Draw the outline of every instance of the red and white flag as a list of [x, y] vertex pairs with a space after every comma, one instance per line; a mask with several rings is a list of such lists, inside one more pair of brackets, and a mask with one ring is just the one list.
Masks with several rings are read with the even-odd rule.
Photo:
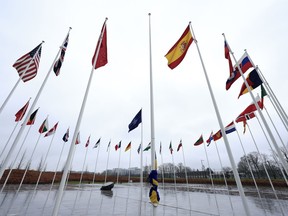
[[51, 135], [55, 133], [58, 125], [58, 121], [54, 126], [54, 127], [49, 130], [45, 135], [44, 137], [50, 136]]
[[17, 71], [20, 77], [23, 81], [24, 82], [28, 81], [34, 78], [37, 74], [37, 73], [39, 66], [41, 55], [42, 43], [38, 45], [38, 46], [28, 53], [24, 55], [16, 61], [13, 65], [13, 66]]
[[[108, 63], [107, 54], [107, 39], [106, 22], [107, 19], [106, 19], [102, 27], [101, 34], [97, 43], [97, 44], [92, 60], [92, 66], [96, 69], [100, 67], [104, 66]], [[97, 56], [97, 52], [99, 48], [98, 56]], [[95, 58], [97, 57], [97, 59]], [[95, 61], [96, 59], [96, 63]]]
[[31, 100], [28, 100], [28, 102], [15, 114], [16, 120], [15, 118], [15, 122], [20, 121], [21, 121], [27, 110], [29, 105], [29, 101]]
[[75, 143], [75, 145], [80, 144], [80, 132], [78, 132]]

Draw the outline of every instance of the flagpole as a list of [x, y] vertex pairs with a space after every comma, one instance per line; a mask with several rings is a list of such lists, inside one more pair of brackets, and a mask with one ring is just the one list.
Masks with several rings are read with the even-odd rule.
[[[141, 202], [140, 206], [142, 206], [143, 190], [143, 122], [142, 120], [141, 127], [141, 136], [140, 151], [140, 185], [141, 189], [140, 198], [140, 204]], [[141, 211], [140, 212], [141, 214]]]
[[208, 87], [213, 104], [215, 111], [221, 130], [224, 141], [228, 155], [233, 171], [236, 183], [239, 190], [239, 194], [240, 194], [245, 211], [246, 215], [249, 216], [251, 215], [248, 206], [241, 181], [237, 169], [235, 161], [230, 148], [230, 144], [229, 143], [226, 135], [221, 117], [218, 108], [210, 82], [204, 64], [198, 45], [192, 26], [190, 21], [189, 25], [192, 31], [195, 41], [195, 42], [201, 62]]
[[14, 92], [20, 81], [25, 75], [32, 62], [33, 61], [35, 56], [42, 47], [42, 45], [44, 42], [43, 40], [40, 47], [39, 45], [39, 47], [35, 53], [33, 57], [30, 61], [28, 65], [26, 67], [24, 72], [23, 72], [14, 86], [5, 100], [0, 108], [0, 115], [2, 111], [6, 105], [10, 98]]
[[[58, 214], [59, 209], [61, 201], [63, 194], [64, 187], [66, 180], [72, 157], [74, 151], [74, 147], [77, 135], [78, 132], [81, 124], [82, 118], [86, 103], [91, 83], [95, 66], [97, 61], [100, 48], [100, 45], [99, 46], [96, 52], [96, 56], [91, 70], [90, 75], [85, 93], [81, 107], [76, 125], [74, 132], [73, 137], [67, 159], [65, 165], [64, 171], [62, 176], [55, 204], [53, 210], [53, 216], [57, 216]], [[98, 40], [101, 44], [104, 32], [102, 31]], [[108, 18], [106, 18], [104, 24], [105, 25]]]
[[129, 174], [128, 179], [128, 183], [130, 183], [130, 174], [131, 160], [131, 153], [132, 149], [132, 145], [131, 143], [131, 148], [129, 154], [129, 163], [128, 176]]
[[178, 204], [177, 191], [176, 176], [175, 166], [173, 152], [171, 154], [172, 158], [173, 168], [174, 184], [175, 193], [176, 203], [176, 210], [178, 208]]
[[228, 195], [231, 208], [231, 209], [233, 213], [233, 215], [235, 215], [233, 206], [232, 204], [231, 195], [229, 191], [229, 189], [226, 178], [225, 174], [224, 174], [222, 162], [220, 157], [216, 141], [214, 141], [215, 146], [217, 151], [218, 158], [220, 163], [221, 168], [221, 172], [222, 172], [226, 188], [227, 188], [227, 191]]
[[214, 193], [215, 201], [217, 208], [217, 212], [219, 216], [220, 214], [219, 207], [217, 199], [216, 194], [214, 183], [211, 171], [211, 167], [210, 165], [208, 156], [205, 143], [203, 144], [205, 153], [208, 166], [209, 170], [209, 175], [211, 179], [211, 182]]
[[186, 167], [186, 162], [184, 154], [184, 148], [183, 148], [184, 146], [182, 145], [182, 153], [184, 165], [184, 169], [185, 173], [186, 183], [188, 195], [189, 200], [190, 214], [191, 216], [191, 212], [192, 208], [191, 205], [191, 201], [189, 191], [190, 193], [189, 188], [189, 184], [187, 172]]
[[[275, 149], [286, 172], [287, 175], [288, 173], [288, 164], [286, 160], [285, 160], [279, 147], [277, 144], [277, 143], [271, 130], [268, 125], [266, 120], [263, 115], [262, 111], [259, 106], [255, 98], [247, 81], [245, 78], [243, 73], [240, 67], [239, 66], [238, 61], [236, 61], [236, 59], [228, 43], [227, 44], [229, 49], [236, 63], [236, 65], [239, 69], [240, 74], [243, 79], [246, 86], [257, 110], [264, 125], [273, 144]], [[225, 37], [225, 34], [223, 33], [224, 38], [227, 43], [227, 41]]]
[[[120, 183], [119, 182], [119, 170], [120, 166], [121, 154], [121, 147], [120, 145], [119, 152], [118, 165], [117, 173], [117, 177], [116, 184]], [[121, 142], [121, 141], [120, 140], [120, 142]]]
[[[84, 170], [86, 160], [88, 151], [88, 147], [87, 145], [86, 149], [83, 163], [81, 172], [80, 179], [78, 186], [78, 189], [76, 193], [76, 198], [75, 196], [73, 207], [71, 212], [71, 216], [74, 212], [74, 211], [78, 197], [79, 191], [81, 187], [82, 181]], [[90, 141], [90, 137], [89, 135], [89, 139]]]
[[[34, 101], [29, 110], [21, 128], [20, 129], [9, 151], [0, 169], [0, 180], [4, 172], [10, 158], [24, 130], [25, 126], [29, 119], [31, 114], [34, 109], [35, 106], [38, 101], [39, 98], [46, 83], [50, 74], [57, 59], [61, 51], [62, 45], [59, 49], [59, 50], [46, 76], [36, 96]], [[70, 27], [66, 37], [65, 38], [62, 44], [64, 44], [65, 41], [69, 33], [72, 28]]]
[[[150, 106], [151, 124], [151, 165], [152, 169], [155, 168], [155, 136], [154, 119], [154, 110], [153, 93], [153, 84], [152, 67], [152, 58], [151, 41], [151, 13], [149, 13], [149, 49], [150, 71]], [[157, 171], [157, 168], [156, 169]]]
[[109, 144], [110, 142], [110, 144], [107, 145], [109, 145], [108, 148], [108, 155], [106, 165], [105, 179], [104, 182], [105, 184], [107, 180], [107, 174], [109, 159], [110, 153], [110, 149], [111, 139], [110, 140]]

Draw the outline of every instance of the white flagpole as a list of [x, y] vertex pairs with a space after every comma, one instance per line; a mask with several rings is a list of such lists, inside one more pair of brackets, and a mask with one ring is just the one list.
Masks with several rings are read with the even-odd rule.
[[215, 146], [217, 151], [218, 158], [220, 163], [221, 168], [221, 172], [222, 172], [226, 188], [227, 188], [227, 191], [228, 195], [231, 208], [233, 215], [235, 215], [233, 206], [232, 204], [231, 195], [229, 191], [229, 189], [225, 175], [223, 169], [223, 167], [220, 155], [219, 154], [219, 153], [216, 141], [214, 141]]
[[[100, 48], [100, 44], [102, 43], [103, 33], [105, 32], [101, 32], [101, 34], [99, 38], [99, 44], [98, 49], [96, 53], [95, 59], [92, 67], [89, 79], [85, 93], [81, 107], [78, 118], [73, 137], [67, 159], [65, 165], [64, 171], [62, 176], [56, 199], [55, 205], [54, 206], [52, 216], [57, 216], [58, 214], [59, 209], [61, 201], [66, 180], [70, 166], [75, 145], [76, 138], [81, 124], [82, 118], [86, 103], [93, 75], [94, 69], [95, 64], [96, 66], [96, 61], [97, 61]], [[104, 24], [105, 25], [108, 18], [106, 18]]]
[[117, 176], [116, 184], [120, 183], [119, 182], [119, 170], [120, 166], [121, 154], [121, 147], [117, 150], [119, 150], [119, 154], [118, 163]]
[[[184, 154], [184, 150], [183, 145], [182, 143], [182, 153], [184, 165], [185, 177], [186, 181], [186, 185], [188, 194], [187, 193], [189, 200], [190, 214], [191, 216], [191, 209], [192, 211], [191, 203], [189, 187], [188, 174], [187, 176], [186, 162]], [[163, 186], [164, 188], [164, 184], [163, 182]]]
[[236, 165], [227, 137], [225, 131], [221, 116], [220, 115], [218, 108], [210, 82], [208, 76], [198, 45], [192, 26], [190, 21], [189, 25], [192, 31], [195, 42], [198, 52], [199, 56], [203, 69], [203, 70], [206, 80], [210, 94], [213, 104], [218, 121], [218, 122], [220, 126], [225, 145], [228, 155], [232, 168], [237, 186], [239, 190], [239, 194], [240, 194], [245, 211], [246, 215], [249, 216], [251, 215], [248, 206], [246, 198], [244, 192], [243, 188]]
[[208, 156], [205, 143], [203, 143], [204, 147], [204, 149], [205, 153], [208, 166], [209, 170], [209, 174], [211, 181], [212, 186], [214, 194], [216, 206], [217, 206], [217, 212], [219, 216], [220, 214], [219, 207], [217, 199], [216, 194], [214, 183], [213, 178], [211, 171], [211, 167], [210, 165]]
[[155, 137], [154, 118], [154, 109], [153, 90], [153, 84], [152, 65], [152, 60], [151, 35], [151, 13], [149, 13], [149, 43], [150, 69], [150, 106], [151, 124], [151, 164], [152, 170], [155, 169], [157, 170], [157, 168], [155, 168]]
[[[96, 159], [94, 171], [92, 183], [94, 186], [95, 180], [97, 167], [98, 159], [100, 148], [101, 146], [99, 142], [98, 149]], [[90, 204], [92, 193], [93, 187], [91, 187], [90, 194], [87, 207], [86, 210], [86, 215], [88, 215], [88, 212]], [[105, 184], [106, 182], [107, 172], [108, 160], [107, 161], [106, 171], [105, 178]], [[109, 147], [109, 152], [110, 150], [110, 145]], [[108, 156], [109, 158], [109, 153]], [[111, 143], [111, 140], [110, 141]], [[102, 203], [102, 200], [101, 201]]]
[[110, 139], [109, 143], [108, 146], [109, 144], [108, 149], [108, 155], [106, 165], [105, 177], [104, 182], [105, 184], [107, 180], [107, 173], [109, 160], [110, 152], [111, 139]]
[[21, 128], [20, 129], [9, 151], [0, 169], [0, 178], [1, 178], [4, 172], [10, 158], [23, 132], [26, 124], [31, 115], [38, 100], [47, 81], [55, 63], [58, 58], [59, 55], [69, 33], [72, 28], [70, 27], [66, 37], [65, 38], [63, 42], [61, 47], [60, 47], [58, 52], [43, 82], [36, 96], [34, 101], [29, 110]]
[[[247, 81], [245, 78], [243, 73], [240, 67], [239, 66], [238, 62], [235, 57], [225, 37], [224, 32], [223, 34], [224, 38], [227, 43], [229, 50], [231, 53], [236, 63], [236, 65], [239, 69], [240, 74], [243, 79], [246, 86], [257, 110], [264, 125], [273, 144], [276, 151], [279, 156], [280, 160], [282, 163], [284, 169], [285, 169], [287, 175], [288, 173], [288, 164], [286, 160], [285, 160], [281, 151], [273, 135], [271, 130], [268, 125], [266, 120], [263, 115], [262, 111], [259, 106], [255, 98]], [[251, 65], [254, 65], [253, 62], [251, 62], [253, 64]], [[251, 61], [253, 60], [250, 59], [250, 62]]]
[[0, 115], [2, 111], [6, 105], [10, 98], [14, 92], [19, 83], [22, 78], [23, 77], [24, 77], [27, 71], [31, 64], [34, 59], [35, 55], [38, 54], [39, 49], [41, 49], [42, 45], [45, 42], [43, 41], [42, 40], [41, 47], [40, 45], [38, 49], [35, 53], [33, 57], [30, 61], [28, 65], [26, 67], [24, 72], [23, 72], [14, 86], [5, 100], [0, 108]]
[[178, 204], [177, 191], [176, 176], [175, 166], [173, 153], [172, 151], [171, 157], [172, 155], [173, 170], [174, 184], [175, 193], [176, 205], [176, 210], [178, 208]]
[[[132, 144], [131, 142], [131, 147], [129, 151], [130, 151], [129, 154], [129, 162], [128, 175], [128, 183], [130, 183], [130, 174], [131, 160], [131, 154], [132, 148]], [[128, 195], [129, 195], [129, 194], [128, 193]]]
[[[78, 197], [80, 188], [81, 187], [83, 175], [86, 161], [88, 151], [88, 147], [87, 145], [86, 149], [83, 163], [81, 172], [80, 179], [78, 186], [78, 189], [76, 193], [76, 198], [75, 196], [73, 207], [71, 212], [71, 216], [74, 212], [74, 211]], [[89, 138], [90, 140], [90, 135]]]
[[[141, 191], [141, 195], [142, 195], [143, 181], [143, 122], [142, 120], [141, 127], [141, 136], [140, 151], [140, 156], [141, 154], [140, 159], [140, 179]], [[142, 200], [142, 196], [141, 197]]]
[[[95, 181], [96, 173], [98, 161], [99, 155], [101, 145], [99, 142], [98, 149], [96, 159], [94, 171], [93, 177], [93, 181], [92, 181], [94, 185]], [[110, 151], [110, 148], [109, 149]]]

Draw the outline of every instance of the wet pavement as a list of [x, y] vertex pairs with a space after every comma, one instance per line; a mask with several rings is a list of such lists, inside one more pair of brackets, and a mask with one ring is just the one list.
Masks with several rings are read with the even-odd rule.
[[[148, 194], [150, 189], [149, 185], [144, 184], [141, 200], [141, 189], [140, 184], [136, 183], [123, 184], [115, 185], [112, 191], [100, 191], [101, 184], [82, 184], [80, 188], [77, 184], [67, 186], [63, 197], [59, 211], [59, 216], [82, 215], [102, 215], [107, 216], [111, 215], [140, 216], [161, 215], [165, 216], [186, 215], [200, 216], [209, 215], [237, 215], [241, 216], [246, 214], [242, 205], [242, 201], [236, 189], [229, 187], [229, 195], [226, 188], [221, 186], [215, 186], [215, 190], [208, 185], [189, 185], [189, 192], [187, 192], [187, 185], [178, 184], [176, 193], [174, 184], [165, 184], [164, 187], [159, 186], [159, 191], [161, 200], [158, 207], [153, 207], [149, 202]], [[16, 194], [17, 186], [8, 185], [0, 196], [0, 215], [28, 215], [34, 216], [43, 215], [48, 216], [52, 215], [54, 205], [58, 186], [54, 186], [50, 192], [50, 185], [39, 185], [35, 192], [33, 185], [23, 185], [19, 193]], [[277, 190], [277, 199], [271, 189], [265, 188], [260, 189], [261, 200], [254, 188], [245, 188], [246, 198], [251, 215], [282, 215], [288, 212], [288, 193], [287, 189], [281, 189]]]

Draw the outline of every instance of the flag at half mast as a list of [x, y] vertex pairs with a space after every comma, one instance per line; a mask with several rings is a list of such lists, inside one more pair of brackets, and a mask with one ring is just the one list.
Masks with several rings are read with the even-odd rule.
[[128, 132], [129, 132], [138, 127], [138, 126], [142, 121], [142, 108], [136, 115], [128, 126], [129, 130]]
[[168, 52], [165, 56], [168, 61], [168, 67], [172, 69], [173, 69], [179, 65], [181, 63], [185, 56], [189, 48], [193, 41], [193, 38], [190, 30], [190, 26], [188, 25], [184, 32], [178, 40]]
[[13, 65], [13, 66], [17, 71], [19, 75], [23, 82], [29, 81], [30, 80], [34, 78], [37, 74], [37, 73], [39, 66], [41, 55], [42, 43], [41, 43], [31, 51], [28, 53], [19, 58]]

